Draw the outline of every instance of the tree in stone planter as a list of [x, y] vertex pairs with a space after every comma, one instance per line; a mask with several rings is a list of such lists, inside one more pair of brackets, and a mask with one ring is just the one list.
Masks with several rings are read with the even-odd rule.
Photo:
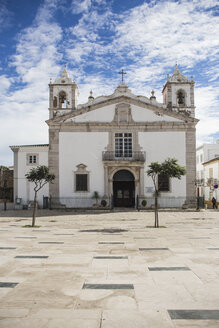
[[98, 200], [100, 197], [98, 191], [94, 191], [92, 198], [93, 199], [97, 200], [96, 201], [96, 207], [98, 204]]
[[46, 166], [42, 165], [35, 168], [33, 168], [25, 175], [28, 181], [32, 182], [35, 184], [34, 191], [34, 206], [33, 210], [32, 227], [36, 226], [35, 225], [36, 218], [37, 204], [37, 194], [39, 190], [43, 188], [43, 186], [50, 182], [53, 183], [51, 182], [55, 179], [55, 175], [54, 174], [49, 172], [49, 168]]
[[149, 169], [147, 171], [147, 175], [151, 177], [154, 185], [155, 209], [155, 223], [154, 227], [157, 228], [159, 227], [158, 212], [158, 201], [159, 191], [162, 185], [162, 183], [158, 184], [158, 176], [161, 175], [165, 177], [181, 179], [181, 175], [182, 176], [186, 174], [186, 172], [185, 168], [181, 166], [177, 163], [177, 159], [171, 158], [167, 158], [163, 163], [153, 162], [149, 165]]

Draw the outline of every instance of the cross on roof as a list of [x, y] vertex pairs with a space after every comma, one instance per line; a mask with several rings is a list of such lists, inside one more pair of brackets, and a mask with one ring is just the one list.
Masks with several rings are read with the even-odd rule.
[[117, 74], [121, 74], [122, 76], [122, 84], [124, 81], [124, 75], [128, 73], [124, 72], [123, 68], [122, 71]]

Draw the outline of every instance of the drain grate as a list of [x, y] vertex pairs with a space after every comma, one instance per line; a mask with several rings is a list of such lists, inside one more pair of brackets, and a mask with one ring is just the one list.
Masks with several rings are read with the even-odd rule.
[[7, 250], [16, 249], [16, 247], [0, 247], [1, 250]]
[[219, 310], [168, 310], [168, 312], [172, 320], [219, 320]]
[[148, 267], [149, 271], [190, 271], [190, 268], [186, 267]]
[[133, 284], [84, 284], [83, 287], [83, 289], [109, 289], [107, 290], [112, 289], [123, 289], [121, 290], [128, 289], [134, 289], [134, 288]]
[[146, 251], [150, 250], [148, 251], [153, 250], [151, 251], [156, 250], [169, 250], [169, 248], [139, 248], [140, 251]]
[[128, 259], [128, 256], [95, 256], [92, 258], [97, 259]]
[[41, 259], [48, 258], [48, 256], [27, 256], [19, 255], [21, 256], [17, 255], [19, 256], [15, 256], [15, 258], [26, 258], [37, 259]]
[[0, 288], [13, 288], [19, 283], [12, 282], [0, 282]]
[[121, 229], [115, 229], [112, 228], [108, 229], [98, 229], [88, 230], [90, 229], [86, 230], [81, 230], [78, 232], [93, 232], [108, 233], [115, 233], [126, 232], [129, 230]]
[[117, 244], [115, 245], [120, 244], [124, 244], [124, 242], [100, 242], [97, 244], [106, 244], [106, 245], [110, 244], [108, 245], [113, 244]]

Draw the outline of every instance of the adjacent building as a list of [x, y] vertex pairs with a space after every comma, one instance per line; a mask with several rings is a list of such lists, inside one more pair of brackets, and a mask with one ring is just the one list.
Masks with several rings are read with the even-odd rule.
[[214, 143], [206, 143], [196, 148], [196, 176], [197, 192], [200, 197], [204, 197], [206, 201], [212, 199], [214, 193], [216, 197], [217, 195], [216, 188], [213, 187], [217, 185], [219, 180], [217, 167], [216, 163], [219, 156], [219, 139]]

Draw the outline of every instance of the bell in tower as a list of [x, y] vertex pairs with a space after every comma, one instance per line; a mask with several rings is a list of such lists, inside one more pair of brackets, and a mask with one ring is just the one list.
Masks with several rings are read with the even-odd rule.
[[174, 71], [171, 77], [169, 79], [169, 74], [166, 84], [165, 84], [162, 92], [163, 94], [163, 103], [169, 108], [177, 112], [185, 112], [193, 117], [194, 117], [194, 112], [195, 108], [194, 103], [194, 83], [193, 79], [190, 80], [185, 76], [181, 73], [176, 63]]
[[54, 118], [52, 117], [62, 115], [64, 114], [72, 111], [76, 109], [77, 107], [79, 93], [77, 85], [70, 77], [69, 79], [68, 73], [65, 67], [60, 77], [57, 78], [54, 82], [50, 81], [49, 85], [50, 93], [49, 109], [50, 113], [50, 118]]

